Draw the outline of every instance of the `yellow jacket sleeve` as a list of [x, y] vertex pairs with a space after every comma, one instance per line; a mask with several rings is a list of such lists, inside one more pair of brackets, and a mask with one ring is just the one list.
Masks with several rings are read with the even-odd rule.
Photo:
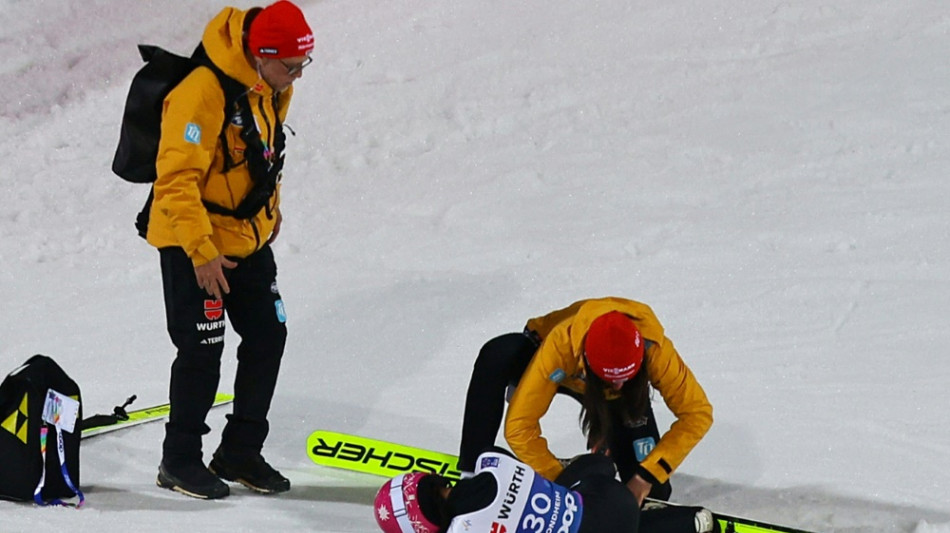
[[158, 157], [156, 161], [157, 178], [154, 187], [154, 206], [167, 217], [177, 241], [197, 267], [218, 256], [218, 250], [211, 241], [212, 227], [207, 211], [202, 203], [202, 192], [215, 156], [224, 115], [224, 94], [213, 72], [205, 68], [197, 68], [168, 94], [164, 102]]
[[703, 389], [677, 352], [670, 340], [664, 337], [661, 341], [654, 343], [647, 355], [647, 369], [651, 383], [660, 394], [676, 419], [667, 432], [662, 435], [656, 446], [639, 465], [660, 483], [664, 483], [709, 430], [713, 422], [712, 407]]
[[564, 468], [548, 448], [546, 439], [541, 436], [540, 420], [548, 410], [561, 382], [576, 372], [576, 362], [565, 329], [553, 330], [546, 338], [528, 366], [511, 399], [506, 416], [505, 427], [505, 438], [511, 450], [518, 459], [529, 465], [547, 479], [554, 480]]

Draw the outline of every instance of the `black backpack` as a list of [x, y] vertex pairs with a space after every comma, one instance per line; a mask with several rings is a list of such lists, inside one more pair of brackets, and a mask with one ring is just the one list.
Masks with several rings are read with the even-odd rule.
[[[155, 165], [161, 133], [161, 119], [164, 99], [190, 72], [199, 66], [205, 66], [214, 72], [225, 94], [225, 118], [218, 135], [224, 148], [224, 172], [244, 163], [248, 165], [255, 186], [234, 210], [207, 201], [203, 202], [208, 212], [243, 219], [253, 218], [263, 208], [268, 207], [282, 169], [285, 138], [279, 119], [275, 127], [274, 148], [277, 155], [272, 162], [265, 159], [265, 149], [252, 114], [247, 96], [247, 88], [221, 71], [208, 57], [202, 45], [198, 46], [191, 57], [179, 56], [156, 46], [138, 45], [140, 55], [146, 63], [133, 78], [126, 101], [118, 144], [112, 165], [112, 171], [124, 180], [134, 183], [153, 183], [157, 178]], [[226, 137], [226, 128], [236, 115], [240, 115], [241, 135], [247, 146], [242, 162], [232, 160]], [[145, 205], [137, 217], [135, 226], [142, 237], [146, 236], [149, 213], [153, 196], [151, 191]]]
[[[78, 487], [80, 481], [79, 458], [82, 410], [80, 387], [50, 358], [43, 355], [35, 355], [9, 374], [0, 385], [0, 497], [20, 501], [35, 501], [40, 504], [59, 503], [59, 499], [79, 495], [81, 504], [84, 498]], [[58, 431], [43, 420], [44, 406], [50, 389], [79, 402], [78, 418], [73, 432]], [[61, 436], [66, 469], [62, 467], [57, 447]], [[37, 495], [33, 494], [42, 483], [42, 489]], [[46, 454], [41, 452], [44, 438]]]

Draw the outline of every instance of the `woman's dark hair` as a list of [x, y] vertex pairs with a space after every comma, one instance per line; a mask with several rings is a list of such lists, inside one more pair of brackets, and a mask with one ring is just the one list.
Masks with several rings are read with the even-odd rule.
[[[579, 417], [582, 430], [587, 436], [587, 444], [589, 449], [601, 448], [610, 442], [615, 424], [634, 423], [646, 415], [650, 400], [650, 388], [646, 368], [648, 355], [644, 353], [641, 369], [633, 378], [625, 382], [618, 392], [614, 391], [610, 385], [595, 374], [590, 368], [585, 358], [586, 388], [581, 400], [582, 407]], [[610, 400], [606, 399], [608, 394], [619, 394], [617, 398]]]
[[447, 478], [433, 474], [422, 477], [419, 481], [417, 491], [417, 499], [421, 512], [429, 521], [438, 526], [440, 532], [445, 531], [450, 523], [452, 518], [447, 505], [446, 499], [442, 497], [441, 490], [451, 485], [451, 481]]

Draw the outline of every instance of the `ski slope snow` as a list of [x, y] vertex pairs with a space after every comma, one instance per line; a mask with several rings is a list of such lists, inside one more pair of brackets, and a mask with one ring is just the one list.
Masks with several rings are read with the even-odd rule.
[[[296, 84], [283, 192], [284, 229], [275, 245], [290, 334], [265, 454], [295, 484], [291, 493], [267, 499], [236, 488], [226, 501], [198, 502], [154, 487], [163, 428], [153, 424], [97, 438], [82, 447], [82, 478], [88, 505], [79, 511], [0, 502], [1, 530], [165, 531], [186, 526], [195, 531], [374, 532], [371, 500], [382, 480], [313, 466], [304, 448], [308, 433], [322, 427], [455, 452], [470, 367], [484, 340], [520, 328], [526, 319], [589, 296], [619, 295], [650, 303], [714, 403], [716, 424], [674, 476], [676, 500], [820, 532], [950, 533], [950, 327], [950, 184], [945, 175], [950, 162], [950, 14], [935, 0], [521, 1], [327, 0], [300, 2], [318, 37], [313, 63]], [[143, 41], [186, 54], [195, 46], [207, 21], [224, 5], [218, 1], [0, 0], [0, 266], [0, 368], [11, 370], [35, 352], [53, 356], [81, 385], [87, 413], [106, 412], [133, 393], [143, 405], [165, 401], [173, 348], [166, 337], [157, 254], [136, 236], [132, 223], [148, 189], [122, 182], [109, 171], [127, 86], [140, 64], [135, 45]], [[559, 455], [583, 450], [575, 406], [564, 400], [543, 421], [546, 436]], [[233, 374], [236, 338], [229, 333], [223, 373], [225, 385]], [[213, 450], [224, 416], [213, 410], [206, 452]], [[672, 420], [660, 406], [661, 426]]]

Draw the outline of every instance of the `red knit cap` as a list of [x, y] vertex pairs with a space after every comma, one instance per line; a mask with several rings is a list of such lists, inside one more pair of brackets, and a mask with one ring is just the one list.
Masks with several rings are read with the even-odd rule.
[[592, 371], [599, 377], [609, 383], [621, 383], [635, 376], [642, 365], [644, 350], [643, 340], [638, 329], [631, 318], [618, 311], [611, 311], [595, 319], [589, 328], [585, 342], [585, 356]]
[[288, 0], [281, 0], [262, 9], [252, 21], [248, 33], [248, 46], [252, 54], [258, 57], [281, 58], [305, 56], [314, 48], [314, 40], [311, 29], [307, 23], [303, 14], [299, 8]]

